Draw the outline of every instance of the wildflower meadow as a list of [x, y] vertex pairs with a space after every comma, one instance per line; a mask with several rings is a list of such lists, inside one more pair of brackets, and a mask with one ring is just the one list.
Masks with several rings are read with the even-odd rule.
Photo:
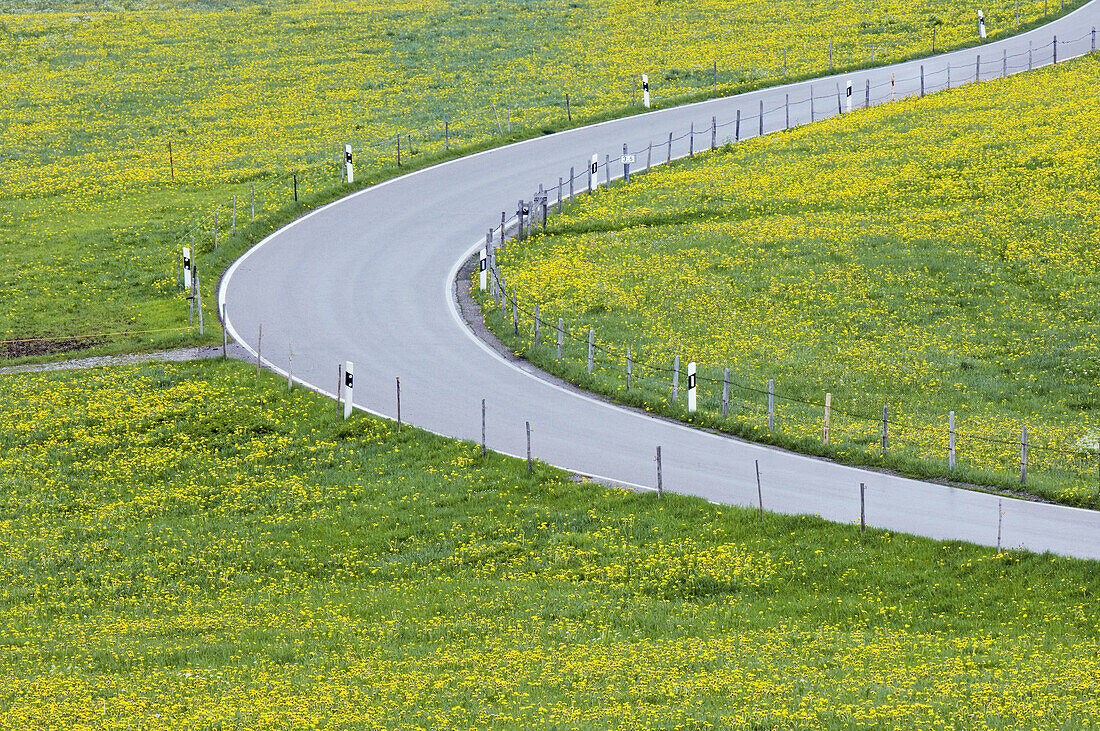
[[523, 462], [363, 415], [342, 421], [335, 403], [238, 363], [213, 361], [0, 377], [0, 544], [0, 686], [0, 729], [371, 728], [735, 728], [809, 726], [829, 728], [1063, 728], [1087, 726], [1100, 712], [1100, 586], [1092, 563], [915, 538], [803, 518], [768, 515], [671, 495], [637, 494], [581, 483], [541, 464], [530, 477]]
[[[579, 201], [550, 222], [548, 233], [505, 248], [499, 255], [501, 272], [525, 307], [525, 337], [513, 338], [511, 316], [501, 319], [490, 299], [484, 301], [489, 322], [510, 342], [549, 369], [563, 369], [591, 387], [643, 405], [751, 436], [852, 461], [1022, 489], [1077, 504], [1093, 505], [1100, 490], [1097, 450], [1097, 279], [1092, 261], [1098, 240], [1091, 222], [1099, 200], [1093, 154], [1100, 141], [1100, 116], [1086, 100], [1100, 78], [1100, 59], [1090, 56], [1053, 68], [878, 107], [696, 156]], [[702, 414], [686, 414], [684, 396], [674, 403], [671, 375], [675, 357], [699, 362]], [[530, 347], [533, 306], [539, 305], [548, 337], [560, 316], [570, 325], [570, 346], [559, 362], [553, 344]], [[597, 372], [590, 377], [584, 366], [590, 327], [603, 347]], [[956, 466], [948, 470], [950, 412], [955, 416]], [[716, 418], [729, 368], [730, 418]], [[625, 355], [630, 346], [636, 372], [628, 394]], [[774, 381], [773, 429], [768, 429], [768, 381]], [[1020, 470], [1025, 426], [1028, 474]], [[826, 394], [830, 400], [829, 434], [824, 431]], [[884, 410], [888, 445], [882, 442]]]
[[[7, 92], [0, 101], [0, 275], [7, 305], [0, 315], [0, 341], [1, 359], [69, 350], [165, 347], [198, 339], [175, 278], [180, 250], [194, 235], [208, 283], [255, 238], [320, 201], [342, 194], [339, 162], [345, 142], [355, 147], [362, 184], [424, 161], [638, 108], [640, 74], [649, 74], [658, 105], [701, 93], [726, 93], [751, 85], [931, 52], [933, 30], [940, 49], [975, 41], [974, 8], [956, 0], [774, 4], [750, 0], [695, 3], [609, 0], [517, 2], [458, 0], [363, 0], [316, 3], [201, 2], [69, 3], [44, 0], [0, 9], [0, 62]], [[1029, 0], [984, 6], [991, 37], [1008, 34], [1062, 11], [1062, 5]], [[395, 165], [399, 141], [403, 148], [402, 169]]]

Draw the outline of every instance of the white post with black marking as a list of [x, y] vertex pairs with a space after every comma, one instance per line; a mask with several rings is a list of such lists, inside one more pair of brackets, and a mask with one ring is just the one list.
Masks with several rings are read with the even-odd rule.
[[977, 12], [977, 28], [979, 37], [982, 41], [986, 39], [986, 30], [983, 11], [980, 8]]
[[354, 182], [353, 156], [351, 144], [346, 144], [344, 148], [344, 157], [346, 181], [350, 184]]
[[688, 394], [688, 411], [693, 414], [697, 409], [696, 371], [696, 363], [693, 361], [688, 364], [687, 370], [688, 386], [687, 384]]
[[592, 194], [598, 184], [598, 154], [593, 154], [589, 165], [588, 186], [588, 190], [589, 194]]
[[845, 105], [845, 109], [846, 113], [850, 113], [852, 110], [853, 83], [849, 80], [846, 85]]
[[343, 376], [343, 389], [344, 409], [343, 416], [345, 420], [349, 418], [353, 409], [353, 383], [354, 379], [353, 374], [354, 364], [350, 360], [345, 363], [345, 370]]
[[642, 76], [643, 102], [644, 107], [648, 109], [651, 105], [648, 75], [644, 74]]
[[480, 253], [479, 258], [479, 263], [480, 291], [485, 291], [487, 288], [487, 252], [485, 248], [483, 248]]
[[192, 286], [192, 248], [184, 246], [182, 250], [183, 266], [183, 273], [184, 289], [190, 293]]

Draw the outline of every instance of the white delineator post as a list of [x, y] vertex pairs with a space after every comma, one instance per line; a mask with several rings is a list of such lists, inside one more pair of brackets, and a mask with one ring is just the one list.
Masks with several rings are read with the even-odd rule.
[[846, 85], [846, 93], [845, 112], [850, 113], [852, 109], [852, 103], [853, 85], [851, 81], [848, 81]]
[[182, 250], [183, 266], [184, 289], [189, 292], [190, 292], [192, 284], [192, 251], [190, 247], [184, 246]]
[[598, 154], [593, 154], [589, 167], [589, 193], [592, 193], [598, 185]]
[[347, 361], [343, 378], [344, 419], [348, 419], [352, 413], [353, 407], [353, 383], [354, 379], [353, 374], [354, 365], [352, 361]]
[[642, 74], [642, 79], [643, 99], [644, 107], [648, 109], [651, 105], [650, 98], [648, 75]]
[[689, 362], [687, 369], [688, 383], [688, 411], [694, 413], [697, 409], [696, 374], [696, 362]]
[[983, 40], [986, 39], [986, 31], [984, 19], [984, 13], [980, 8], [977, 12], [977, 22], [978, 32], [979, 38]]
[[344, 148], [345, 169], [346, 175], [346, 179], [349, 184], [354, 182], [353, 161], [352, 148], [350, 144], [346, 144]]
[[479, 260], [480, 284], [480, 290], [485, 291], [487, 287], [487, 254], [486, 249], [483, 248], [480, 253]]

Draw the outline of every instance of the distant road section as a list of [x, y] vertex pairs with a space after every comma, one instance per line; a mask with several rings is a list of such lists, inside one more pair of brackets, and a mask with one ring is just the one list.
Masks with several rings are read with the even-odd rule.
[[511, 363], [475, 337], [458, 314], [454, 282], [459, 266], [483, 244], [486, 232], [544, 184], [555, 200], [558, 180], [576, 169], [578, 191], [587, 186], [586, 168], [593, 154], [612, 157], [612, 177], [620, 175], [623, 144], [638, 157], [635, 169], [645, 166], [653, 144], [653, 164], [710, 147], [714, 119], [719, 143], [737, 136], [736, 119], [741, 114], [740, 139], [810, 122], [812, 92], [814, 120], [837, 114], [851, 101], [852, 109], [913, 95], [971, 82], [1050, 64], [1090, 52], [1100, 20], [1100, 2], [1092, 2], [1063, 19], [1014, 38], [927, 59], [788, 85], [636, 116], [551, 135], [469, 156], [374, 186], [307, 215], [254, 246], [225, 273], [219, 293], [231, 335], [255, 357], [262, 323], [262, 357], [267, 366], [285, 375], [293, 351], [293, 376], [301, 383], [332, 396], [337, 386], [339, 363], [355, 361], [355, 406], [386, 417], [396, 416], [396, 377], [402, 381], [402, 420], [440, 434], [473, 441], [482, 439], [481, 399], [488, 403], [487, 438], [489, 448], [518, 456], [526, 453], [525, 422], [531, 422], [534, 457], [563, 468], [633, 487], [656, 486], [655, 449], [662, 446], [664, 488], [725, 503], [756, 505], [755, 460], [760, 462], [764, 508], [788, 514], [817, 514], [840, 523], [859, 521], [859, 483], [867, 483], [867, 521], [872, 527], [996, 546], [999, 522], [1003, 546], [1100, 559], [1100, 513], [1011, 499], [858, 469], [704, 432], [613, 405], [556, 384], [528, 366]]

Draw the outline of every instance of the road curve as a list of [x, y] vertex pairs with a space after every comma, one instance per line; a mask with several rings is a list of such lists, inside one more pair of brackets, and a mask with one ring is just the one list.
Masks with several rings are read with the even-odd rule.
[[718, 141], [736, 136], [735, 117], [741, 111], [741, 139], [757, 135], [762, 102], [764, 134], [792, 126], [837, 113], [850, 80], [854, 108], [920, 93], [922, 72], [927, 93], [974, 80], [979, 55], [982, 80], [1051, 63], [1056, 36], [1058, 61], [1090, 52], [1100, 20], [1100, 0], [1040, 29], [1013, 38], [928, 59], [808, 81], [626, 118], [550, 135], [468, 156], [373, 186], [313, 212], [265, 238], [233, 264], [223, 278], [218, 292], [230, 335], [255, 357], [262, 324], [262, 358], [266, 366], [284, 375], [292, 360], [294, 380], [331, 396], [337, 385], [337, 368], [345, 359], [356, 362], [354, 406], [389, 418], [396, 414], [395, 377], [401, 377], [403, 420], [439, 434], [477, 442], [481, 437], [481, 399], [488, 400], [487, 436], [490, 448], [518, 456], [526, 451], [524, 421], [532, 424], [534, 457], [566, 469], [636, 487], [655, 486], [654, 447], [662, 445], [665, 488], [723, 503], [756, 505], [755, 459], [761, 463], [764, 508], [788, 514], [817, 514], [840, 523], [859, 520], [859, 483], [867, 483], [867, 520], [872, 527], [996, 546], [1001, 504], [1003, 545], [1087, 558], [1100, 558], [1100, 513], [994, 496], [855, 468], [704, 432], [619, 407], [560, 386], [531, 368], [509, 362], [474, 336], [457, 311], [454, 281], [460, 265], [483, 244], [485, 232], [542, 184], [556, 190], [558, 177], [584, 170], [593, 153], [617, 159], [625, 142], [643, 167], [651, 143], [657, 145], [654, 164], [668, 157], [668, 133], [673, 132], [672, 158], [688, 154], [687, 131], [694, 125], [696, 151], [710, 145], [712, 117], [719, 121]]

